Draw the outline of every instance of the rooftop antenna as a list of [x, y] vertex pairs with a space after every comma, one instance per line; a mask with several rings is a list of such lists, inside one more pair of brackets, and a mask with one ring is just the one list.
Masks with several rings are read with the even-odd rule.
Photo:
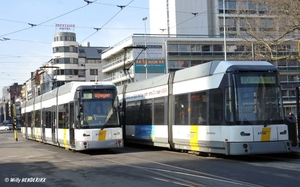
[[95, 76], [95, 84], [98, 84], [97, 76]]

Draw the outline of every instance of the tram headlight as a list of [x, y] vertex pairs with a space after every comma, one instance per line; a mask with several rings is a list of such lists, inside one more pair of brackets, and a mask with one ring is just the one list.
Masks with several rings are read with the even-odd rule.
[[247, 144], [243, 144], [243, 148], [246, 149], [248, 148], [248, 145]]

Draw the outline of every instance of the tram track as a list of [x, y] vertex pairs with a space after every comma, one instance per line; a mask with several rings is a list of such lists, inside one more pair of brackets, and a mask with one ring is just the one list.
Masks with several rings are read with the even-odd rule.
[[[152, 161], [145, 159], [124, 155], [120, 155], [121, 159], [116, 158], [109, 155], [97, 155], [92, 159], [87, 162], [93, 162], [99, 159], [115, 164], [135, 169], [138, 171], [142, 171], [150, 174], [151, 175], [146, 175], [141, 172], [136, 173], [142, 177], [152, 178], [152, 179], [164, 181], [168, 183], [172, 183], [183, 186], [197, 186], [201, 187], [203, 186], [207, 187], [212, 186], [220, 186], [221, 183], [223, 187], [243, 186], [260, 187], [263, 185], [256, 184], [234, 179], [230, 179], [207, 173], [172, 165], [160, 162]], [[143, 165], [151, 165], [151, 167], [145, 166]]]

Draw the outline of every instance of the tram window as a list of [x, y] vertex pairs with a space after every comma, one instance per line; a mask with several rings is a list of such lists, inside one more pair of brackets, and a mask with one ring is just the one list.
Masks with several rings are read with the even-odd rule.
[[160, 98], [158, 99], [154, 99], [154, 124], [157, 125], [165, 124], [165, 123], [164, 119], [165, 115], [164, 98]]
[[186, 125], [188, 121], [188, 94], [183, 94], [185, 95], [176, 95], [175, 98], [175, 125]]
[[30, 113], [27, 113], [27, 123], [28, 127], [31, 127], [32, 125], [32, 112], [28, 112]]
[[126, 124], [131, 125], [136, 125], [138, 122], [138, 115], [137, 115], [139, 112], [139, 105], [140, 107], [139, 103], [138, 105], [134, 102], [130, 102], [126, 104]]
[[217, 125], [221, 123], [223, 119], [223, 95], [221, 90], [220, 89], [216, 89], [214, 90], [210, 90], [209, 93], [209, 124], [213, 125]]
[[202, 92], [198, 93], [195, 93], [191, 94], [191, 120], [190, 125], [202, 124], [206, 124], [207, 120], [206, 121], [207, 109], [207, 105], [206, 92]]
[[139, 122], [137, 122], [141, 125], [151, 125], [152, 123], [152, 101], [151, 103], [148, 101], [148, 102], [145, 100], [141, 101], [141, 103], [139, 113]]
[[24, 126], [25, 118], [25, 116], [21, 114], [21, 117], [20, 122], [21, 126]]
[[58, 128], [64, 128], [64, 118], [63, 120], [64, 116], [64, 109], [63, 105], [59, 105], [58, 108]]
[[63, 105], [59, 105], [58, 110], [59, 108], [59, 113], [58, 126], [59, 124], [58, 128], [70, 128], [68, 127], [69, 123], [69, 111], [68, 104], [61, 104]]
[[27, 114], [26, 113], [22, 113], [21, 115], [22, 119], [22, 123], [21, 121], [22, 126], [27, 126], [27, 120], [26, 116]]
[[51, 108], [49, 107], [44, 109], [45, 111], [45, 122], [44, 122], [46, 126], [46, 128], [51, 128]]
[[41, 114], [40, 110], [36, 110], [35, 113], [35, 119], [34, 117], [35, 120], [34, 121], [35, 127], [40, 127], [40, 125], [41, 119], [40, 121]]

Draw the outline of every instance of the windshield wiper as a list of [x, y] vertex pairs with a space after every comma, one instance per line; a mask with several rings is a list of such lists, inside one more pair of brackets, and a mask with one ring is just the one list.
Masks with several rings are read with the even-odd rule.
[[269, 124], [271, 124], [272, 120], [270, 117], [269, 119], [267, 119], [264, 123], [264, 127], [265, 127]]

